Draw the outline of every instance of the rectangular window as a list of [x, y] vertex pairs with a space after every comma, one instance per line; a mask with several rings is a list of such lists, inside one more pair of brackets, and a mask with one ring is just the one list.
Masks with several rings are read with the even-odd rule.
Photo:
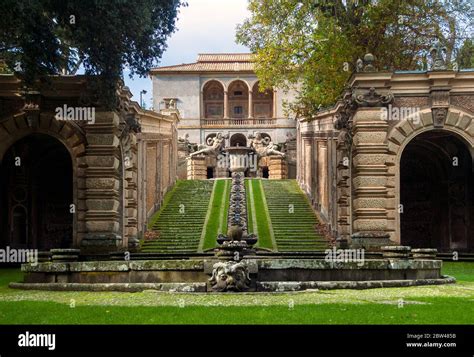
[[243, 94], [243, 92], [241, 91], [234, 91], [234, 96], [242, 96]]
[[242, 106], [235, 106], [234, 109], [234, 114], [237, 115], [241, 115], [243, 114], [243, 110]]

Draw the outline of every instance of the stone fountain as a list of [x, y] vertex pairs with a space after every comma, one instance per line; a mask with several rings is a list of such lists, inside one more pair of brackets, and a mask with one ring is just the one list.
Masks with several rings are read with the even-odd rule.
[[257, 236], [254, 234], [248, 234], [247, 227], [246, 193], [244, 182], [244, 171], [248, 168], [249, 156], [253, 149], [247, 147], [243, 147], [237, 146], [224, 149], [230, 156], [230, 169], [232, 177], [232, 183], [228, 215], [228, 230], [227, 235], [219, 234], [217, 238], [217, 242], [219, 246], [215, 251], [216, 256], [223, 262], [214, 264], [210, 283], [213, 291], [243, 291], [248, 289], [251, 281], [247, 265], [242, 262], [243, 257], [255, 254], [253, 246], [257, 241]]

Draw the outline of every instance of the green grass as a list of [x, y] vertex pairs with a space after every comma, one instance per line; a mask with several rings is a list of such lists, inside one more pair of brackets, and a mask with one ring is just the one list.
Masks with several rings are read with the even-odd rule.
[[174, 194], [179, 187], [182, 186], [185, 181], [183, 180], [177, 180], [174, 186], [166, 193], [161, 206], [159, 210], [155, 212], [149, 220], [147, 225], [148, 229], [152, 229], [158, 220], [164, 209], [164, 208], [168, 206]]
[[474, 262], [443, 262], [443, 267], [442, 271], [444, 275], [454, 276], [458, 281], [463, 282], [474, 282]]
[[263, 187], [266, 200], [266, 206], [269, 213], [271, 223], [274, 237], [278, 251], [286, 252], [299, 251], [321, 251], [327, 249], [329, 245], [326, 239], [316, 232], [315, 228], [318, 222], [317, 218], [306, 196], [300, 188], [295, 180], [260, 180]]
[[146, 241], [141, 244], [141, 252], [160, 253], [193, 253], [198, 251], [201, 240], [202, 233], [205, 220], [209, 207], [209, 203], [214, 182], [207, 180], [185, 180], [183, 181], [178, 181], [172, 191], [166, 196], [161, 209], [152, 217], [150, 225], [151, 229], [160, 233], [159, 239], [151, 241]]
[[254, 207], [253, 207], [251, 199], [249, 192], [249, 188], [250, 182], [247, 178], [244, 182], [246, 193], [247, 214], [247, 226], [248, 232], [252, 233], [255, 231], [254, 226], [253, 219], [253, 215], [252, 217]]
[[214, 192], [214, 196], [210, 208], [211, 209], [205, 230], [204, 240], [202, 244], [202, 249], [205, 250], [212, 248], [216, 246], [216, 238], [219, 233], [226, 233], [227, 229], [227, 219], [229, 204], [230, 194], [231, 180], [227, 179], [220, 179], [215, 181]]
[[293, 305], [293, 309], [288, 306], [219, 307], [183, 306], [185, 307], [169, 306], [153, 307], [77, 306], [72, 308], [67, 305], [49, 302], [31, 302], [21, 301], [14, 304], [0, 302], [0, 321], [9, 324], [82, 324], [86, 323], [105, 324], [350, 324], [472, 324], [474, 320], [474, 304], [463, 299], [449, 298], [432, 298], [425, 300], [426, 304], [406, 305], [401, 309], [397, 305], [351, 304]]
[[[269, 218], [267, 215], [266, 207], [264, 203], [264, 198], [260, 179], [251, 179], [246, 181], [246, 193], [248, 197], [248, 202], [252, 201], [250, 197], [253, 195], [253, 206], [250, 205], [250, 212], [248, 207], [247, 215], [251, 220], [251, 226], [252, 230], [249, 230], [249, 233], [256, 233], [258, 237], [257, 247], [274, 250], [275, 248], [273, 244], [272, 233]], [[255, 223], [252, 218], [252, 212], [254, 212], [257, 223], [257, 232], [255, 232]]]
[[[458, 278], [458, 283], [450, 285], [360, 290], [309, 291], [296, 293], [195, 294], [175, 294], [146, 291], [138, 293], [103, 292], [62, 292], [28, 291], [9, 289], [6, 284], [11, 281], [20, 281], [22, 276], [18, 269], [0, 269], [0, 323], [7, 324], [222, 324], [474, 324], [474, 263], [444, 262], [443, 273]], [[403, 301], [403, 307], [399, 307], [399, 301]]]

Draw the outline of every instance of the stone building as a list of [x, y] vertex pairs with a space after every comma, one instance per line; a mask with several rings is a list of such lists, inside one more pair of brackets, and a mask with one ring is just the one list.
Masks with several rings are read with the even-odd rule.
[[168, 115], [142, 110], [136, 102], [131, 101], [131, 94], [127, 87], [120, 88], [118, 106], [113, 110], [105, 110], [98, 96], [94, 80], [83, 76], [64, 76], [50, 77], [35, 90], [25, 90], [22, 82], [13, 75], [5, 74], [0, 77], [0, 245], [18, 248], [37, 248], [44, 251], [53, 248], [81, 248], [83, 253], [91, 252], [95, 254], [136, 247], [138, 240], [151, 213], [158, 208], [165, 192], [174, 184], [176, 177], [177, 141], [177, 116], [174, 112]]
[[[225, 146], [248, 146], [249, 136], [259, 132], [270, 141], [278, 145], [280, 149], [288, 152], [289, 176], [295, 178], [296, 145], [293, 145], [296, 132], [296, 122], [285, 113], [284, 102], [291, 102], [295, 94], [292, 90], [287, 92], [277, 89], [260, 91], [258, 79], [255, 74], [251, 54], [200, 54], [195, 63], [166, 66], [153, 69], [150, 73], [153, 80], [154, 110], [165, 114], [170, 109], [177, 109], [180, 117], [178, 130], [182, 145], [178, 171], [179, 177], [185, 179], [187, 170], [186, 156], [191, 152], [186, 149], [207, 144], [220, 132], [226, 138]], [[215, 161], [209, 160], [206, 164], [208, 178], [220, 176]]]
[[474, 70], [451, 71], [439, 60], [431, 71], [413, 71], [377, 72], [372, 64], [373, 56], [367, 55], [364, 60], [365, 66], [361, 72], [354, 73], [349, 82], [349, 88], [335, 106], [312, 117], [299, 120], [297, 131], [298, 181], [340, 245], [350, 244], [354, 246], [373, 247], [394, 243], [416, 247], [434, 247], [441, 251], [474, 251]]

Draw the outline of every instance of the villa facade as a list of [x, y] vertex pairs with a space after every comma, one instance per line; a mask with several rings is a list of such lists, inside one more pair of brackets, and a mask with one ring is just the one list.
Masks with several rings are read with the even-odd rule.
[[[258, 78], [255, 73], [251, 54], [200, 54], [195, 63], [158, 67], [150, 71], [153, 82], [153, 102], [154, 110], [166, 114], [171, 108], [179, 113], [178, 134], [182, 142], [189, 146], [205, 145], [220, 132], [225, 138], [225, 146], [249, 146], [249, 136], [259, 133], [269, 141], [278, 145], [280, 149], [289, 151], [288, 169], [290, 177], [296, 178], [295, 165], [296, 156], [294, 143], [296, 135], [296, 121], [285, 113], [285, 103], [293, 100], [295, 94], [292, 90], [287, 92], [277, 89], [260, 90]], [[180, 178], [186, 178], [186, 158], [188, 154], [185, 144], [181, 150], [179, 174]], [[207, 169], [212, 171], [208, 177], [219, 177], [215, 162], [208, 162]]]

